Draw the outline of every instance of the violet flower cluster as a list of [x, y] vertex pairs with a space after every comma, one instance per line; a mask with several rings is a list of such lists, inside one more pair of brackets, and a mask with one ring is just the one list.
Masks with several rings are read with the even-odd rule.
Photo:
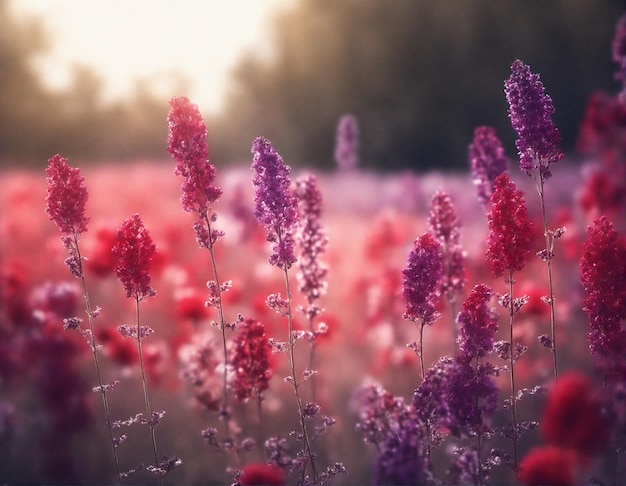
[[615, 75], [616, 80], [622, 83], [624, 91], [626, 88], [626, 15], [622, 15], [617, 23], [616, 29], [612, 44], [612, 57], [614, 62], [618, 64], [618, 70]]
[[296, 262], [294, 235], [298, 221], [298, 200], [291, 190], [290, 167], [284, 164], [282, 158], [267, 139], [259, 137], [254, 142], [252, 148], [253, 157], [252, 168], [255, 173], [252, 183], [255, 189], [255, 203], [254, 214], [258, 222], [268, 230], [267, 241], [274, 243], [269, 261], [271, 265], [288, 269]]
[[477, 196], [483, 208], [488, 208], [496, 177], [502, 173], [508, 171], [509, 160], [502, 145], [493, 128], [488, 126], [480, 126], [475, 129], [473, 140], [468, 149], [470, 165], [474, 183], [477, 189]]
[[119, 260], [114, 271], [125, 289], [126, 297], [132, 297], [139, 301], [156, 295], [156, 291], [150, 286], [150, 267], [157, 250], [155, 245], [139, 214], [135, 214], [123, 222], [117, 230], [115, 243], [112, 250]]
[[423, 325], [431, 325], [437, 318], [436, 305], [440, 296], [439, 289], [439, 284], [443, 275], [444, 264], [441, 245], [431, 233], [426, 233], [415, 240], [413, 248], [408, 256], [407, 265], [402, 272], [402, 294], [406, 302], [406, 309], [403, 318], [416, 322], [420, 320]]
[[464, 302], [463, 307], [457, 318], [460, 326], [459, 345], [459, 349], [461, 354], [466, 361], [471, 361], [483, 357], [492, 352], [494, 343], [494, 336], [498, 328], [497, 318], [495, 312], [489, 305], [489, 303], [494, 293], [489, 287], [483, 284], [477, 284], [472, 290], [470, 294]]
[[337, 129], [336, 138], [335, 157], [338, 167], [342, 170], [350, 170], [356, 168], [359, 162], [358, 150], [359, 148], [359, 130], [357, 120], [353, 115], [343, 115], [340, 119]]
[[443, 191], [438, 191], [432, 199], [428, 222], [430, 231], [441, 244], [442, 251], [444, 258], [444, 269], [440, 284], [440, 291], [450, 302], [454, 302], [465, 286], [465, 270], [464, 266], [465, 254], [460, 243], [460, 232], [461, 224], [455, 208], [449, 195]]
[[563, 153], [559, 146], [561, 140], [559, 131], [553, 124], [551, 117], [554, 112], [552, 100], [546, 92], [538, 74], [533, 74], [528, 66], [518, 59], [511, 66], [511, 75], [505, 82], [505, 92], [509, 107], [509, 116], [513, 127], [519, 135], [516, 144], [520, 158], [520, 169], [529, 176], [538, 169], [540, 177], [544, 181], [551, 177], [549, 166], [563, 158]]

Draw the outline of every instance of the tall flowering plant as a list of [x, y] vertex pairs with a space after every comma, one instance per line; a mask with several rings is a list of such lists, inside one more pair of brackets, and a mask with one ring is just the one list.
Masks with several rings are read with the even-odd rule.
[[511, 75], [505, 82], [505, 92], [509, 107], [509, 116], [512, 126], [518, 134], [516, 145], [520, 159], [520, 168], [522, 172], [534, 178], [540, 199], [545, 241], [545, 248], [537, 254], [547, 265], [549, 289], [549, 294], [544, 300], [550, 307], [551, 334], [549, 339], [541, 338], [543, 344], [551, 349], [553, 357], [553, 369], [555, 380], [558, 376], [558, 368], [552, 263], [555, 241], [564, 234], [565, 228], [549, 229], [546, 213], [544, 190], [544, 184], [552, 175], [550, 166], [563, 158], [563, 153], [559, 145], [561, 140], [560, 135], [551, 118], [554, 112], [552, 100], [545, 90], [538, 74], [533, 74], [528, 66], [518, 59], [511, 64]]
[[105, 384], [102, 376], [100, 360], [98, 352], [101, 347], [96, 340], [94, 321], [100, 314], [100, 308], [92, 306], [83, 269], [83, 263], [84, 259], [80, 252], [79, 241], [81, 235], [86, 232], [89, 219], [86, 213], [86, 205], [88, 198], [88, 192], [84, 178], [80, 173], [80, 169], [69, 166], [66, 158], [57, 154], [48, 160], [46, 206], [45, 210], [51, 221], [55, 223], [63, 235], [61, 239], [69, 254], [65, 262], [73, 276], [80, 279], [82, 287], [89, 327], [85, 330], [81, 328], [82, 319], [78, 317], [65, 318], [65, 329], [79, 329], [86, 339], [92, 351], [98, 384], [93, 390], [101, 394], [106, 423], [108, 428], [117, 481], [121, 480], [117, 447], [125, 438], [114, 436], [108, 397], [107, 393], [115, 387], [118, 382], [114, 380]]
[[473, 140], [468, 149], [469, 159], [471, 171], [479, 200], [484, 209], [488, 208], [496, 177], [502, 173], [508, 171], [509, 160], [501, 143], [494, 129], [488, 126], [480, 126], [475, 129]]
[[507, 309], [510, 318], [509, 333], [509, 343], [499, 343], [498, 349], [499, 355], [508, 362], [511, 391], [511, 397], [510, 401], [512, 422], [510, 437], [513, 442], [513, 463], [516, 470], [518, 463], [517, 446], [519, 433], [517, 420], [516, 407], [517, 395], [516, 390], [514, 368], [516, 362], [526, 350], [523, 346], [515, 343], [513, 329], [514, 317], [526, 302], [526, 298], [514, 298], [513, 288], [515, 283], [514, 274], [524, 268], [529, 258], [532, 232], [533, 226], [527, 208], [523, 192], [519, 190], [507, 174], [503, 173], [496, 178], [493, 192], [491, 198], [491, 210], [488, 214], [489, 233], [488, 237], [486, 259], [490, 263], [493, 273], [497, 277], [503, 276], [509, 287], [509, 292], [500, 297], [500, 304]]

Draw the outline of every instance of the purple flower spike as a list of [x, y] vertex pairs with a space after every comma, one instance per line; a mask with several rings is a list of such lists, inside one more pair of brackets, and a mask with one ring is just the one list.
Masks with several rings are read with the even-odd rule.
[[268, 230], [267, 240], [273, 243], [273, 252], [269, 260], [271, 264], [280, 268], [290, 268], [296, 260], [294, 234], [298, 221], [298, 198], [291, 193], [290, 167], [284, 164], [282, 159], [266, 138], [258, 137], [254, 142], [252, 148], [253, 157], [252, 168], [255, 173], [252, 183], [256, 192], [254, 214], [258, 222]]
[[619, 81], [624, 84], [624, 89], [626, 89], [626, 15], [622, 15], [619, 19], [617, 23], [615, 34], [612, 45], [612, 55], [614, 62], [618, 64], [618, 70], [615, 75], [615, 78]]
[[460, 326], [459, 347], [464, 358], [468, 361], [485, 356], [493, 350], [494, 340], [494, 335], [497, 330], [498, 326], [495, 313], [489, 305], [493, 292], [489, 287], [483, 284], [479, 284], [474, 287], [464, 304], [462, 310], [458, 316], [458, 321]]
[[345, 115], [340, 118], [337, 130], [336, 138], [335, 159], [340, 170], [350, 170], [358, 167], [359, 158], [358, 154], [359, 142], [359, 131], [356, 117], [352, 115]]
[[478, 198], [484, 209], [488, 207], [494, 183], [497, 176], [508, 170], [509, 159], [506, 154], [502, 145], [493, 128], [488, 126], [480, 126], [475, 129], [474, 138], [469, 147], [469, 157], [474, 184], [476, 185]]
[[152, 260], [157, 251], [155, 245], [139, 214], [135, 214], [123, 222], [117, 231], [116, 238], [112, 251], [119, 259], [115, 270], [118, 278], [123, 285], [127, 296], [139, 300], [156, 295], [156, 291], [149, 285], [151, 279], [149, 272]]
[[206, 214], [211, 204], [217, 200], [222, 194], [221, 188], [214, 186], [216, 172], [214, 166], [210, 164], [208, 160], [207, 129], [197, 106], [189, 101], [186, 97], [175, 97], [170, 100], [170, 110], [167, 117], [169, 130], [167, 150], [177, 164], [175, 171], [175, 175], [182, 175], [185, 179], [181, 186], [182, 191], [181, 202], [185, 212], [197, 212], [202, 216]]
[[46, 212], [51, 220], [56, 224], [61, 232], [68, 235], [79, 235], [86, 231], [89, 218], [85, 215], [85, 210], [88, 194], [84, 178], [80, 174], [80, 170], [67, 165], [67, 159], [57, 154], [48, 160], [47, 175], [47, 181]]
[[505, 82], [505, 92], [509, 107], [509, 116], [513, 127], [519, 135], [516, 144], [520, 158], [520, 169], [529, 176], [537, 169], [541, 178], [546, 181], [552, 175], [549, 169], [549, 165], [563, 158], [563, 153], [559, 146], [561, 140], [559, 131], [553, 124], [551, 117], [554, 112], [552, 100], [546, 92], [538, 74], [533, 74], [528, 66], [518, 59], [511, 66], [511, 76]]
[[440, 294], [439, 285], [443, 275], [443, 259], [441, 245], [429, 232], [415, 240], [414, 247], [409, 255], [406, 268], [402, 271], [403, 279], [403, 287], [402, 292], [406, 302], [406, 309], [403, 318], [414, 321], [422, 320], [423, 324], [428, 325], [432, 324], [438, 317], [435, 307]]

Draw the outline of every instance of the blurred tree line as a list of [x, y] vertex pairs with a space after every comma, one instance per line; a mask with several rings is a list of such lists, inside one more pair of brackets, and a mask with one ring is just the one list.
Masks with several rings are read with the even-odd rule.
[[[493, 125], [513, 157], [515, 135], [509, 124], [503, 86], [513, 59], [520, 58], [539, 73], [556, 107], [555, 122], [562, 134], [565, 151], [572, 151], [588, 95], [598, 89], [617, 91], [610, 49], [617, 19], [623, 12], [622, 2], [600, 2], [596, 0], [479, 0], [447, 1], [425, 0], [300, 0], [292, 9], [282, 12], [267, 29], [274, 38], [274, 50], [269, 56], [250, 49], [237, 65], [224, 112], [207, 120], [211, 158], [216, 165], [250, 159], [250, 144], [257, 135], [267, 136], [289, 164], [332, 168], [336, 125], [341, 114], [352, 113], [359, 119], [362, 166], [387, 170], [399, 169], [466, 168], [468, 147], [475, 125]], [[28, 60], [46, 44], [38, 27], [18, 25], [7, 18], [6, 0], [0, 0], [0, 66], [2, 74], [0, 81], [0, 158], [42, 159], [57, 151], [86, 159], [124, 158], [144, 156], [165, 157], [167, 101], [150, 94], [149, 85], [139, 85], [135, 96], [121, 104], [104, 106], [99, 100], [100, 82], [87, 70], [77, 72], [74, 89], [62, 94], [45, 92], [28, 67]]]

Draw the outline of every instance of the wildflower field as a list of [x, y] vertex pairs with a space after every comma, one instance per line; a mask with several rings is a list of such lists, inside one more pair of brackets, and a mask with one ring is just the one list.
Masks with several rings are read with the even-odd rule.
[[[0, 196], [0, 482], [14, 484], [500, 484], [617, 485], [626, 482], [626, 218], [626, 104], [621, 94], [592, 93], [580, 131], [578, 157], [563, 157], [548, 90], [531, 67], [516, 59], [504, 87], [517, 149], [503, 147], [492, 127], [478, 127], [468, 145], [468, 172], [461, 174], [373, 173], [359, 169], [357, 119], [346, 114], [337, 129], [336, 172], [292, 171], [269, 139], [254, 139], [248, 165], [216, 170], [209, 158], [210, 141], [198, 107], [184, 97], [172, 98], [167, 120], [169, 164], [147, 161], [82, 168], [80, 162], [51, 154], [46, 172], [4, 171]], [[626, 21], [619, 23], [613, 50], [620, 81], [626, 81]]]

